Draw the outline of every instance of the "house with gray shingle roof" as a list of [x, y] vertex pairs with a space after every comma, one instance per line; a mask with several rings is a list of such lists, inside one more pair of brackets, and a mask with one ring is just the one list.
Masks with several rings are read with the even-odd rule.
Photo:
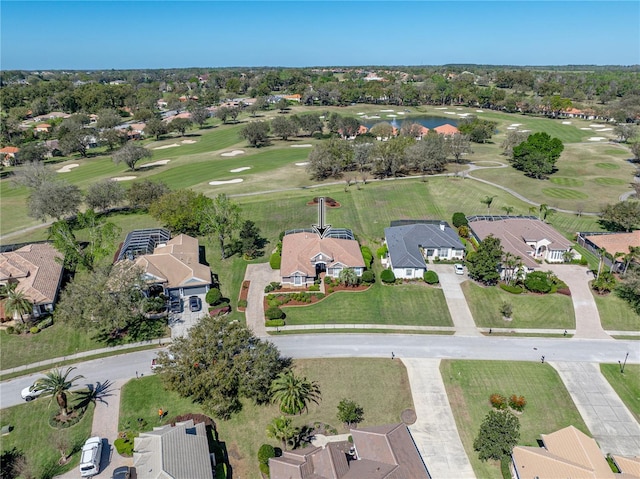
[[385, 240], [388, 250], [387, 258], [383, 259], [383, 264], [387, 264], [393, 271], [396, 278], [421, 278], [427, 269], [426, 261], [437, 259], [450, 260], [460, 260], [464, 257], [465, 247], [461, 242], [456, 231], [445, 222], [439, 221], [424, 221], [411, 224], [407, 224], [385, 228]]
[[214, 479], [213, 466], [210, 458], [205, 423], [194, 424], [193, 419], [183, 422], [177, 423], [173, 426], [169, 425], [155, 428], [151, 431], [142, 433], [134, 439], [134, 465], [138, 479]]

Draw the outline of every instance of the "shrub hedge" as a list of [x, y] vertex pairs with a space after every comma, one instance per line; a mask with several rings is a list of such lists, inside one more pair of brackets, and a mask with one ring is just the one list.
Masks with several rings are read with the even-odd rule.
[[205, 297], [206, 302], [210, 305], [213, 306], [219, 303], [222, 298], [222, 294], [218, 288], [210, 288]]
[[381, 281], [385, 283], [394, 283], [396, 279], [394, 274], [392, 270], [388, 269], [384, 269], [386, 270], [383, 270], [380, 276]]
[[437, 274], [434, 270], [429, 270], [424, 273], [423, 278], [426, 283], [431, 284], [435, 284], [439, 283], [439, 279]]
[[265, 317], [269, 320], [271, 320], [284, 319], [285, 315], [284, 310], [283, 312], [280, 308], [276, 306], [273, 306], [268, 308], [265, 312]]
[[503, 283], [500, 283], [500, 288], [510, 293], [515, 294], [520, 294], [523, 292], [523, 288], [519, 286], [514, 286], [507, 284]]
[[365, 270], [367, 271], [364, 271], [361, 277], [362, 282], [367, 284], [371, 284], [375, 282], [375, 274], [374, 272], [370, 270]]
[[285, 325], [285, 321], [282, 319], [277, 319], [275, 320], [266, 320], [265, 322], [265, 326], [268, 327], [281, 327]]
[[281, 258], [280, 254], [276, 252], [277, 253], [273, 253], [270, 257], [269, 264], [270, 262], [270, 267], [275, 270], [280, 269], [281, 265]]

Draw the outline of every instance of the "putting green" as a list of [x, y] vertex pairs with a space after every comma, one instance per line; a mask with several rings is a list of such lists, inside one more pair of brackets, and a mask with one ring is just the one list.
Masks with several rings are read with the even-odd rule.
[[574, 187], [579, 187], [583, 186], [583, 181], [575, 178], [561, 177], [554, 177], [550, 179], [550, 182], [561, 186]]
[[598, 185], [607, 186], [621, 185], [627, 183], [627, 181], [620, 179], [616, 178], [604, 177], [594, 178], [594, 182], [598, 184]]
[[620, 167], [621, 166], [612, 163], [596, 163], [595, 166], [602, 169], [610, 169], [608, 170], [619, 169]]
[[628, 153], [627, 151], [620, 149], [607, 149], [603, 151], [605, 154], [614, 155], [627, 155]]
[[570, 189], [556, 188], [542, 188], [542, 193], [549, 197], [561, 199], [587, 199], [588, 195], [579, 191], [574, 190]]

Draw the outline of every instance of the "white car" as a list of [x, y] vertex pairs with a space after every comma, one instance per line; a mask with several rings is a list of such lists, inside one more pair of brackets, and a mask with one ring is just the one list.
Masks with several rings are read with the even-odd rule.
[[82, 449], [80, 468], [81, 477], [89, 477], [98, 474], [100, 470], [100, 466], [102, 450], [102, 439], [96, 436], [88, 439], [83, 446]]
[[455, 273], [459, 275], [463, 275], [464, 273], [464, 268], [463, 264], [457, 263], [454, 265]]
[[43, 390], [39, 390], [36, 388], [37, 384], [35, 382], [34, 384], [30, 386], [25, 388], [21, 391], [21, 398], [28, 402], [33, 400], [40, 396], [42, 394]]

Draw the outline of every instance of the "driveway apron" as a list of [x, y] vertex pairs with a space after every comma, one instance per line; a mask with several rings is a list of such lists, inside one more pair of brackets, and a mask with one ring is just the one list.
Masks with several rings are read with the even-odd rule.
[[428, 469], [432, 479], [464, 479], [476, 477], [461, 442], [439, 369], [440, 359], [428, 359], [402, 358], [408, 374], [417, 419], [415, 423], [409, 427], [416, 445]]
[[598, 364], [594, 363], [560, 362], [550, 362], [558, 372], [588, 428], [604, 453], [609, 453], [630, 456], [637, 456], [640, 452], [640, 426], [615, 391], [601, 373]]

